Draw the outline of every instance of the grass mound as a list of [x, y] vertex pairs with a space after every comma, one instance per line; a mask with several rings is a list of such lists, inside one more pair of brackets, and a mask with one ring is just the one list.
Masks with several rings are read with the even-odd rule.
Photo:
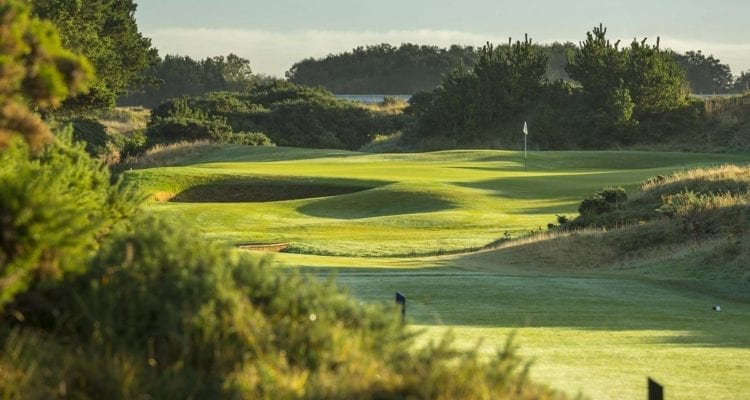
[[581, 215], [552, 232], [502, 244], [500, 252], [475, 255], [476, 259], [486, 261], [490, 258], [504, 257], [519, 264], [532, 266], [535, 271], [549, 271], [553, 270], [585, 273], [602, 270], [658, 278], [699, 280], [706, 282], [731, 282], [729, 290], [719, 290], [726, 293], [736, 292], [737, 286], [750, 287], [750, 268], [745, 264], [750, 255], [750, 166], [726, 166], [692, 169], [646, 180], [625, 200], [608, 202], [607, 195], [618, 192], [613, 189], [606, 190], [581, 203]]
[[391, 185], [368, 192], [362, 192], [344, 196], [327, 198], [308, 203], [298, 208], [298, 211], [304, 214], [320, 218], [355, 219], [437, 212], [453, 209], [455, 205], [448, 196], [443, 195], [439, 192], [432, 190], [416, 190], [411, 188], [395, 185]]

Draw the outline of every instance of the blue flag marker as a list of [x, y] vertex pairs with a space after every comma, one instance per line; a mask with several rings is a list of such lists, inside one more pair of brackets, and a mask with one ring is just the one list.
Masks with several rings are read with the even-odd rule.
[[396, 304], [400, 304], [401, 306], [402, 319], [402, 323], [405, 322], [406, 302], [406, 297], [402, 294], [400, 292], [396, 292]]

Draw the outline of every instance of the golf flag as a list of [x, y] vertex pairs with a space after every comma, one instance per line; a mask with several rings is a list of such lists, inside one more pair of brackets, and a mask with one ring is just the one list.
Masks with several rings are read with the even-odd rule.
[[528, 127], [526, 121], [524, 121], [523, 133], [526, 135], [528, 135]]

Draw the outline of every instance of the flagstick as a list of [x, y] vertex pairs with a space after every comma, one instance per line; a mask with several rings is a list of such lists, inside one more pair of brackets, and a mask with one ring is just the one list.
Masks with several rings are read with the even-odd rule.
[[524, 161], [525, 171], [527, 171], [527, 134], [525, 134], [524, 137]]

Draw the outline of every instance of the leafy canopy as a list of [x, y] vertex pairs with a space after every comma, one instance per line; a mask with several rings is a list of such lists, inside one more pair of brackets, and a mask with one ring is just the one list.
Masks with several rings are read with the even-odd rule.
[[125, 94], [128, 90], [145, 84], [147, 77], [145, 73], [158, 57], [157, 50], [151, 46], [151, 41], [139, 32], [134, 15], [137, 5], [131, 0], [31, 0], [32, 13], [35, 17], [51, 21], [58, 29], [61, 34], [63, 46], [77, 53], [86, 56], [96, 68], [97, 76], [86, 95], [79, 95], [65, 105], [72, 108], [96, 108], [113, 106], [117, 97]]

